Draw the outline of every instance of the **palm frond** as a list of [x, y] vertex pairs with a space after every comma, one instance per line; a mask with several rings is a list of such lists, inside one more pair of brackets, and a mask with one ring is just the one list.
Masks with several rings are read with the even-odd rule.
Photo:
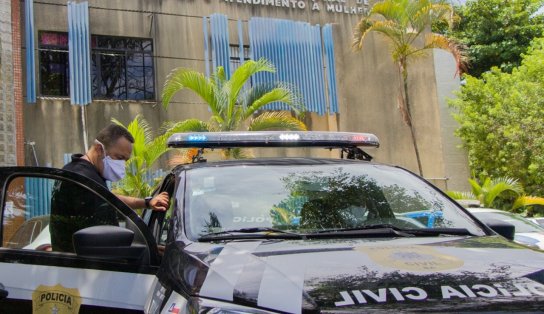
[[303, 131], [307, 130], [305, 124], [301, 121], [293, 117], [287, 112], [265, 112], [250, 121], [248, 129], [250, 131], [277, 130], [296, 130]]
[[242, 97], [243, 101], [242, 107], [246, 109], [242, 112], [242, 118], [246, 119], [265, 106], [272, 103], [277, 102], [287, 104], [290, 109], [294, 111], [296, 115], [300, 114], [306, 109], [299, 95], [290, 84], [275, 82], [277, 83], [261, 84], [251, 89], [248, 93]]
[[[291, 221], [293, 217], [293, 214], [284, 208], [274, 206], [272, 210], [271, 211], [271, 216], [279, 218], [279, 223], [281, 225], [286, 225], [291, 224]], [[278, 224], [278, 222], [275, 222], [275, 224]]]
[[480, 202], [484, 201], [479, 197], [483, 194], [482, 190], [483, 190], [481, 185], [474, 179], [468, 179], [469, 183], [471, 186], [471, 193], [477, 197]]
[[236, 69], [229, 81], [227, 83], [230, 89], [229, 98], [229, 116], [233, 116], [234, 107], [237, 102], [239, 94], [243, 87], [251, 77], [257, 73], [262, 72], [269, 72], [274, 73], [276, 70], [273, 64], [267, 60], [263, 58], [256, 61], [250, 59]]
[[126, 163], [126, 175], [130, 174], [136, 176], [138, 176], [140, 172], [141, 173], [143, 168], [147, 166], [145, 163], [145, 160], [143, 156], [141, 156], [133, 155]]
[[166, 121], [160, 126], [159, 131], [160, 132], [158, 133], [163, 134], [167, 132], [178, 123], [180, 122], [176, 121]]
[[406, 11], [406, 7], [399, 4], [398, 1], [382, 1], [374, 4], [369, 12], [369, 16], [375, 19], [379, 17], [383, 18], [383, 19], [395, 21], [398, 24], [402, 24], [406, 23], [406, 19], [407, 15]]
[[356, 25], [354, 28], [353, 32], [352, 43], [352, 48], [355, 50], [361, 50], [363, 46], [363, 42], [366, 37], [369, 33], [369, 30], [373, 24], [375, 22], [368, 18], [362, 18]]
[[458, 18], [453, 7], [450, 3], [444, 2], [441, 3], [434, 3], [430, 12], [431, 14], [431, 22], [443, 22], [447, 23], [448, 27], [451, 29], [454, 25]]
[[216, 100], [217, 89], [213, 81], [205, 77], [205, 75], [199, 72], [193, 70], [182, 68], [176, 68], [168, 75], [164, 85], [161, 97], [162, 97], [162, 103], [164, 108], [168, 108], [171, 98], [179, 91], [186, 88], [191, 90], [201, 97], [208, 105], [214, 114], [218, 114], [219, 110], [217, 107], [217, 98]]
[[446, 194], [452, 198], [456, 200], [461, 200], [466, 199], [471, 200], [475, 200], [478, 198], [471, 193], [472, 192], [453, 191], [446, 191]]
[[492, 179], [488, 177], [480, 177], [480, 183], [474, 179], [469, 179], [469, 182], [472, 188], [472, 193], [479, 198], [478, 199], [484, 207], [493, 207], [494, 200], [500, 195], [507, 193], [513, 193], [517, 195], [522, 194], [523, 190], [522, 186], [516, 179], [505, 177], [503, 177]]
[[367, 19], [362, 19], [355, 28], [353, 37], [352, 46], [355, 50], [359, 50], [363, 47], [363, 42], [367, 35], [373, 32], [377, 33], [384, 36], [390, 40], [397, 42], [402, 39], [403, 35], [403, 29], [398, 27], [400, 26], [393, 21], [389, 20], [384, 20], [374, 21]]
[[199, 120], [193, 119], [195, 120], [188, 120], [181, 122], [177, 123], [169, 122], [164, 124], [162, 128], [163, 134], [160, 135], [153, 139], [153, 141], [148, 144], [146, 154], [146, 162], [150, 165], [154, 164], [156, 160], [166, 153], [172, 149], [167, 147], [167, 142], [170, 137], [175, 133], [192, 131], [195, 132], [205, 132], [209, 131], [208, 125], [204, 122]]
[[142, 115], [138, 114], [126, 127], [119, 121], [116, 119], [112, 118], [112, 122], [117, 124], [126, 128], [133, 137], [134, 139], [132, 155], [135, 156], [143, 156], [144, 152], [146, 151], [146, 147], [148, 143], [153, 136], [151, 128], [147, 121]]
[[517, 198], [512, 206], [512, 211], [522, 207], [534, 205], [544, 205], [544, 198], [540, 197], [530, 196], [524, 195]]
[[154, 164], [160, 157], [167, 153], [171, 150], [167, 145], [168, 138], [172, 135], [168, 133], [169, 134], [163, 134], [155, 138], [148, 144], [145, 156], [146, 163], [150, 166]]
[[421, 51], [423, 53], [420, 55], [424, 55], [425, 53], [423, 50], [419, 49], [410, 43], [401, 43], [394, 45], [391, 49], [391, 54], [395, 62], [399, 62], [401, 60], [405, 60], [405, 64], [408, 65], [410, 60], [410, 56], [412, 58], [416, 58], [418, 57], [417, 53]]
[[[406, 0], [384, 0], [373, 5], [369, 16], [362, 18], [354, 29], [352, 47], [356, 50], [362, 49], [364, 38], [373, 31], [389, 40], [392, 58], [396, 62], [402, 61], [407, 66], [409, 59], [416, 59], [426, 55], [425, 51], [434, 48], [445, 49], [453, 54], [458, 64], [458, 69], [464, 70], [466, 61], [459, 46], [450, 40], [447, 44], [443, 42], [444, 37], [427, 41], [427, 45], [420, 47], [419, 39], [432, 23], [438, 21], [444, 21], [451, 25], [454, 20], [453, 7], [445, 1], [425, 0], [410, 1]], [[433, 39], [442, 35], [432, 34], [426, 37]]]
[[355, 50], [361, 50], [363, 46], [363, 42], [365, 37], [370, 33], [374, 32], [389, 40], [390, 44], [394, 47], [402, 46], [405, 42], [406, 32], [396, 24], [394, 21], [386, 20], [384, 21], [374, 21], [369, 25], [361, 25], [362, 28], [358, 28], [360, 25], [357, 26], [353, 37], [352, 46]]
[[434, 3], [430, 1], [424, 1], [427, 3], [423, 3], [419, 6], [418, 6], [411, 19], [411, 23], [413, 27], [422, 31], [428, 26], [435, 22], [439, 22], [439, 21], [447, 23], [451, 27], [453, 23], [454, 19], [454, 13], [453, 8], [450, 4], [446, 3]]
[[221, 152], [223, 160], [224, 159], [245, 159], [254, 158], [253, 152], [251, 149], [235, 148], [226, 148], [228, 149], [223, 149]]
[[448, 51], [452, 54], [456, 62], [457, 67], [457, 71], [466, 71], [467, 57], [464, 50], [461, 45], [459, 45], [453, 40], [443, 35], [434, 33], [430, 33], [425, 36], [425, 41], [424, 45], [422, 49], [427, 49], [436, 48]]
[[177, 122], [170, 127], [169, 132], [173, 133], [190, 132], [207, 132], [209, 131], [209, 127], [207, 123], [201, 120], [195, 119], [188, 119], [183, 121]]
[[227, 80], [225, 71], [223, 66], [218, 66], [216, 70], [212, 75], [212, 80], [215, 81], [218, 86], [218, 89], [221, 89], [223, 85]]

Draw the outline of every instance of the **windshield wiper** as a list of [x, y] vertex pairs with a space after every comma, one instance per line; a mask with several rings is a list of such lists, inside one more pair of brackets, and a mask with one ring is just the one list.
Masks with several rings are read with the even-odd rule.
[[462, 236], [464, 235], [471, 236], [475, 235], [464, 228], [436, 228], [414, 229], [406, 229], [397, 227], [392, 224], [374, 224], [370, 225], [362, 226], [358, 227], [350, 228], [328, 229], [316, 232], [317, 234], [330, 233], [351, 233], [361, 231], [383, 229], [387, 230], [388, 229], [392, 230], [403, 236], [426, 236], [449, 235], [455, 235]]
[[469, 231], [465, 228], [427, 228], [423, 229], [408, 229], [403, 231], [411, 233], [417, 236], [433, 236], [442, 235], [465, 236], [475, 236], [474, 234]]
[[230, 239], [253, 238], [268, 238], [297, 239], [305, 239], [306, 237], [304, 234], [300, 234], [279, 229], [268, 227], [255, 227], [251, 228], [246, 228], [227, 230], [220, 231], [206, 234], [200, 237], [199, 240], [204, 241], [214, 240], [221, 239]]
[[317, 231], [308, 235], [327, 235], [331, 236], [338, 235], [361, 235], [374, 236], [389, 235], [405, 237], [412, 237], [413, 235], [409, 233], [405, 232], [406, 230], [397, 227], [391, 224], [374, 224], [370, 225], [348, 228], [344, 228], [328, 229]]

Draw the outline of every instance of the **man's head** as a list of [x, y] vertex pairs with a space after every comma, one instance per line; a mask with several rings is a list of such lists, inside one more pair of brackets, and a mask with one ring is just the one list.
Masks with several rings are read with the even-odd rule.
[[87, 154], [97, 169], [104, 178], [113, 181], [119, 180], [121, 168], [123, 171], [122, 175], [124, 175], [124, 162], [129, 159], [132, 153], [132, 145], [134, 142], [134, 138], [127, 129], [116, 124], [110, 124], [99, 132], [93, 145]]

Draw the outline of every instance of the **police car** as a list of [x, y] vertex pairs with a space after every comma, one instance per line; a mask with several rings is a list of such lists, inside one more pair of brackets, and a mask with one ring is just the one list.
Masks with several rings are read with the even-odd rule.
[[[141, 218], [99, 184], [73, 173], [56, 169], [15, 167], [0, 169], [2, 213], [2, 246], [0, 254], [0, 312], [6, 313], [229, 313], [357, 313], [374, 311], [393, 312], [541, 312], [544, 308], [544, 253], [512, 242], [514, 231], [511, 225], [490, 221], [485, 225], [431, 184], [404, 169], [372, 162], [364, 149], [378, 146], [378, 140], [373, 134], [314, 132], [231, 132], [227, 133], [186, 133], [173, 135], [168, 142], [171, 147], [200, 149], [192, 163], [179, 165], [166, 176], [156, 193], [167, 191], [171, 196], [171, 208], [167, 213], [145, 212]], [[11, 237], [26, 220], [50, 214], [50, 199], [59, 181], [80, 188], [72, 197], [83, 200], [86, 193], [102, 199], [118, 216], [120, 226], [95, 226], [78, 231], [73, 235], [74, 253], [24, 248], [13, 243]], [[283, 157], [206, 162], [206, 151], [226, 149], [244, 149], [249, 147], [319, 147], [340, 151], [341, 158], [295, 158]]]

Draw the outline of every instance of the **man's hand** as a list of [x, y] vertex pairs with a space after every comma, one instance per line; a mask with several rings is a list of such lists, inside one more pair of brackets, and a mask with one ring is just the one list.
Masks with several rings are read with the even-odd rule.
[[151, 199], [149, 203], [151, 208], [155, 211], [166, 211], [169, 207], [169, 196], [167, 192], [162, 192]]

